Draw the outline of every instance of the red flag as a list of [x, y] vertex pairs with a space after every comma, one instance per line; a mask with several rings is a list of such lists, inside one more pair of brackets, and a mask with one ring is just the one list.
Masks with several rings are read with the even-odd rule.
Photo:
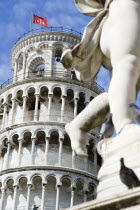
[[34, 24], [38, 24], [43, 26], [48, 27], [48, 26], [47, 22], [46, 24], [47, 18], [40, 17], [34, 14], [33, 24], [34, 22]]

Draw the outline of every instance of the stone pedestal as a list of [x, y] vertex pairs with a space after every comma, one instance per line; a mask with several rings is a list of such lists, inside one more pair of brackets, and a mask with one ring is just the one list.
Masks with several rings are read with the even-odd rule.
[[140, 210], [140, 187], [137, 187], [130, 190], [121, 182], [119, 174], [120, 168], [120, 158], [123, 157], [126, 166], [132, 169], [137, 175], [140, 179], [140, 126], [134, 124], [130, 124], [124, 128], [122, 132], [118, 136], [100, 141], [98, 144], [98, 151], [103, 159], [103, 164], [98, 174], [99, 184], [97, 188], [97, 199], [85, 203], [80, 205], [75, 206], [70, 210], [119, 210], [117, 209], [124, 210]]
[[140, 208], [140, 187], [138, 187], [131, 190], [126, 190], [128, 191], [119, 194], [104, 198], [98, 198], [95, 200], [91, 201], [78, 205], [66, 210], [139, 210]]
[[128, 190], [128, 188], [121, 182], [119, 174], [120, 168], [120, 158], [123, 157], [124, 159], [125, 165], [129, 168], [133, 169], [136, 174], [140, 179], [140, 126], [133, 124], [129, 124], [131, 125], [127, 125], [119, 135], [113, 138], [105, 139], [98, 143], [98, 148], [97, 148], [100, 155], [102, 156], [103, 160], [103, 164], [100, 170], [98, 175], [99, 183], [97, 190], [97, 197], [100, 198], [110, 197], [110, 196], [114, 195], [118, 196], [120, 193], [129, 191]]

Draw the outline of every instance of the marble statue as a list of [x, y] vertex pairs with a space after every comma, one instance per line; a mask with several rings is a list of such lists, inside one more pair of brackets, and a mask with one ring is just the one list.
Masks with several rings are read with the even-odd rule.
[[103, 93], [98, 96], [70, 123], [66, 125], [66, 130], [70, 136], [72, 145], [72, 147], [78, 155], [86, 155], [85, 133], [101, 124], [105, 119], [110, 110], [113, 115], [113, 122], [118, 135], [127, 126], [134, 123], [132, 110], [127, 106], [135, 101], [137, 92], [140, 73], [140, 19], [140, 1], [136, 0], [106, 0], [105, 2], [93, 0], [75, 0], [75, 4], [80, 11], [86, 15], [95, 17], [86, 27], [81, 42], [71, 50], [72, 49], [67, 49], [62, 56], [62, 62], [65, 68], [75, 67], [78, 80], [88, 80], [95, 77], [102, 65], [111, 72], [111, 80], [108, 93]]

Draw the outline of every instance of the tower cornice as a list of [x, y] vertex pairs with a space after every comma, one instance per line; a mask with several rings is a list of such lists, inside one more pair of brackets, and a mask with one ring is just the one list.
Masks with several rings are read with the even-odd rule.
[[[58, 42], [69, 43], [71, 46], [72, 47], [78, 43], [80, 42], [81, 38], [73, 34], [62, 32], [39, 32], [41, 33], [32, 34], [18, 41], [14, 46], [11, 52], [10, 59], [12, 64], [14, 63], [16, 55], [24, 48], [29, 48], [27, 47], [33, 45], [37, 44], [39, 45], [40, 43], [53, 41]], [[47, 49], [51, 49], [52, 46], [51, 45], [47, 46], [50, 47]], [[37, 45], [36, 50], [38, 47]], [[67, 48], [67, 45], [66, 46]]]

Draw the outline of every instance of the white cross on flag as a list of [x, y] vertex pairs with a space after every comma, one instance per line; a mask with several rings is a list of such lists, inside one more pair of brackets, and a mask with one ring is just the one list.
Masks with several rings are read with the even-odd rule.
[[47, 27], [48, 27], [48, 25], [46, 21], [47, 21], [47, 18], [40, 17], [34, 14], [33, 15], [33, 22], [32, 23], [41, 25]]

